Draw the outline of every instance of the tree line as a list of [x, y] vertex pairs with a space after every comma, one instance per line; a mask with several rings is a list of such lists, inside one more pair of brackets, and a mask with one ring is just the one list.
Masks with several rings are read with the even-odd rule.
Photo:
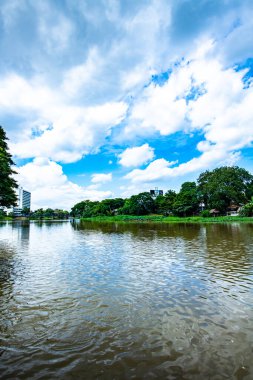
[[143, 192], [126, 199], [119, 198], [96, 201], [85, 200], [74, 205], [71, 210], [71, 215], [75, 217], [88, 217], [121, 215], [145, 215], [157, 213], [157, 214], [181, 216], [179, 217], [198, 215], [207, 216], [211, 215], [210, 211], [214, 211], [220, 215], [226, 215], [227, 210], [232, 206], [236, 206], [240, 207], [241, 215], [248, 216], [253, 216], [253, 176], [246, 169], [235, 166], [225, 166], [201, 173], [196, 182], [184, 182], [181, 187], [178, 193], [172, 190], [168, 190], [164, 195], [160, 195], [154, 198], [147, 192]]

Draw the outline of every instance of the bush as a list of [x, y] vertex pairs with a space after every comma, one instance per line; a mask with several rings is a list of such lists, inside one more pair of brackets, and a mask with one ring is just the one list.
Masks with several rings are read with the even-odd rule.
[[250, 217], [253, 216], [253, 201], [251, 201], [251, 202], [242, 207], [240, 211], [240, 216]]
[[0, 209], [0, 219], [4, 219], [2, 218], [6, 217], [7, 214], [6, 213], [3, 209]]
[[210, 211], [208, 210], [203, 210], [202, 212], [201, 210], [200, 216], [203, 217], [211, 217]]

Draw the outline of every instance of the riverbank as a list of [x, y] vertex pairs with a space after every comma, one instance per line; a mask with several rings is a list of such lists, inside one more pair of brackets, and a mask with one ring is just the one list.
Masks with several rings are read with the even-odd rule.
[[12, 217], [2, 217], [4, 218], [0, 218], [0, 222], [8, 221], [15, 222], [23, 222], [21, 221], [30, 222], [48, 222], [69, 221], [73, 219], [71, 218], [65, 219], [47, 218], [40, 218], [42, 219], [37, 218], [19, 217], [14, 218]]
[[149, 222], [156, 223], [229, 223], [234, 222], [253, 223], [253, 217], [228, 216], [214, 217], [203, 217], [199, 216], [189, 217], [179, 217], [171, 216], [167, 217], [160, 215], [146, 215], [142, 216], [124, 215], [119, 215], [115, 216], [104, 216], [96, 217], [82, 218], [80, 219], [85, 221], [104, 222], [113, 222], [132, 223], [130, 222], [139, 223], [151, 223]]

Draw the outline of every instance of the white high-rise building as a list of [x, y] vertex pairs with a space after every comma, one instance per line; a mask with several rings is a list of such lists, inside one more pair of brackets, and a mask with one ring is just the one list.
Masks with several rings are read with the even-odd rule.
[[30, 209], [31, 203], [31, 193], [25, 190], [21, 187], [19, 187], [18, 190], [18, 203], [17, 201], [18, 206], [13, 208], [13, 211], [14, 215], [18, 216], [22, 214], [22, 210], [25, 208], [26, 208]]

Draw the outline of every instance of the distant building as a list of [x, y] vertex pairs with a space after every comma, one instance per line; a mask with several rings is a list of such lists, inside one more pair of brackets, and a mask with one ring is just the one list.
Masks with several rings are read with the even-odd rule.
[[13, 214], [16, 216], [18, 216], [22, 215], [22, 211], [25, 207], [26, 208], [30, 209], [31, 205], [31, 193], [25, 190], [21, 187], [19, 187], [17, 197], [18, 195], [18, 204], [17, 206], [13, 208]]
[[163, 190], [159, 190], [157, 187], [153, 190], [150, 190], [150, 195], [154, 198], [155, 198], [160, 195], [163, 195]]

